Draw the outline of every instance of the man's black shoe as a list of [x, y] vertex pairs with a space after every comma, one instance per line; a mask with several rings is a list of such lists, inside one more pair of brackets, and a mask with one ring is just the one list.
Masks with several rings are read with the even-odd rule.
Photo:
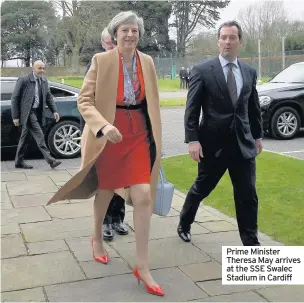
[[181, 225], [179, 223], [177, 230], [177, 232], [180, 238], [185, 242], [189, 242], [191, 241], [191, 237], [190, 228], [189, 230], [183, 229]]
[[103, 224], [103, 239], [107, 241], [109, 241], [113, 240], [114, 236], [114, 232], [111, 224]]
[[33, 169], [33, 166], [29, 165], [24, 162], [20, 163], [15, 164], [15, 168], [28, 169]]
[[126, 225], [122, 222], [116, 222], [112, 224], [113, 228], [117, 233], [117, 234], [122, 235], [127, 235], [128, 233], [128, 229]]
[[52, 169], [53, 169], [60, 165], [62, 162], [60, 161], [54, 160], [56, 161], [53, 161], [50, 165]]

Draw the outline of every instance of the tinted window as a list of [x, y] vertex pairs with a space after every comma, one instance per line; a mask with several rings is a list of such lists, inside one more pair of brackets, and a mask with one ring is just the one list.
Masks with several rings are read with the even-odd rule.
[[275, 77], [269, 82], [279, 82], [286, 83], [284, 82], [291, 83], [304, 83], [304, 64], [295, 64], [297, 65], [292, 65], [287, 68], [281, 72]]
[[1, 85], [1, 101], [6, 101], [11, 100], [11, 98], [16, 82], [3, 82], [2, 80]]
[[51, 87], [50, 88], [51, 93], [54, 97], [58, 98], [59, 97], [65, 97], [74, 96], [75, 94], [68, 91], [63, 90], [59, 88]]

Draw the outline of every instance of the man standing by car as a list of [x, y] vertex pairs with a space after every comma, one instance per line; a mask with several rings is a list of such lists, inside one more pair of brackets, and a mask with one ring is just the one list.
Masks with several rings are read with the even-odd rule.
[[[231, 181], [233, 185], [236, 214], [240, 237], [244, 246], [254, 246], [259, 245], [257, 220], [258, 214], [258, 199], [256, 191], [256, 165], [255, 158], [263, 150], [262, 138], [263, 132], [260, 106], [256, 86], [256, 72], [252, 67], [241, 61], [237, 57], [242, 38], [242, 30], [238, 22], [232, 21], [221, 25], [218, 31], [218, 44], [220, 52], [219, 56], [211, 60], [195, 66], [191, 71], [188, 97], [185, 114], [185, 142], [189, 144], [189, 156], [198, 163], [198, 176], [188, 193], [180, 216], [180, 220], [177, 232], [181, 239], [186, 242], [191, 242], [190, 229], [201, 201], [209, 195], [216, 186], [228, 168]], [[201, 111], [203, 116], [200, 123]], [[225, 203], [225, 195], [222, 202]]]
[[[128, 235], [128, 230], [127, 226], [123, 223], [125, 215], [125, 201], [122, 197], [126, 194], [124, 189], [119, 189], [114, 192], [114, 195], [110, 202], [103, 224], [103, 229], [102, 227], [103, 235], [103, 239], [109, 241], [113, 240], [114, 236], [114, 229], [118, 235]], [[116, 48], [112, 41], [112, 38], [106, 27], [101, 34], [101, 44], [103, 48], [107, 51]], [[80, 124], [82, 132], [85, 125], [85, 122], [82, 116]], [[85, 74], [87, 73], [91, 65], [91, 61], [87, 66]]]
[[24, 162], [24, 156], [26, 149], [26, 140], [30, 132], [37, 144], [40, 151], [51, 168], [55, 168], [61, 164], [61, 162], [54, 159], [51, 155], [46, 145], [44, 135], [42, 129], [45, 123], [45, 110], [46, 104], [53, 114], [57, 123], [59, 121], [60, 117], [57, 111], [56, 105], [50, 92], [47, 79], [43, 77], [45, 69], [45, 64], [39, 60], [33, 64], [33, 73], [18, 78], [11, 100], [11, 109], [13, 122], [16, 127], [22, 126], [21, 134], [18, 145], [15, 160], [15, 168], [31, 169], [34, 168]]

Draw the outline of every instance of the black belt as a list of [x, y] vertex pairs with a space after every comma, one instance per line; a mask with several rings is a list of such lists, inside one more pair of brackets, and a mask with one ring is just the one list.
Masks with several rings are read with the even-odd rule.
[[116, 105], [116, 108], [121, 109], [134, 110], [143, 108], [144, 104], [143, 106], [143, 103], [141, 103], [139, 104], [126, 106], [122, 105]]

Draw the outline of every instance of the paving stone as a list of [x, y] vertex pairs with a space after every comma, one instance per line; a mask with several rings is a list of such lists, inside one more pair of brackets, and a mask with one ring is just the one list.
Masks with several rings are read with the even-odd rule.
[[67, 169], [67, 172], [72, 176], [76, 175], [79, 171], [79, 169]]
[[11, 196], [18, 195], [40, 194], [45, 193], [52, 193], [57, 192], [58, 188], [57, 187], [52, 180], [44, 179], [40, 179], [36, 180], [30, 180], [22, 181], [8, 182], [7, 184], [8, 192]]
[[46, 302], [45, 296], [44, 295], [43, 290], [40, 286], [39, 288], [26, 289], [24, 290], [7, 292], [1, 293], [1, 301], [4, 302]]
[[45, 170], [30, 170], [25, 172], [26, 176], [32, 176], [36, 175], [45, 176], [51, 176], [59, 174], [65, 174], [66, 172], [66, 170], [64, 169], [58, 169], [54, 170], [49, 167]]
[[178, 302], [196, 299], [208, 296], [200, 289], [185, 275], [180, 270], [173, 268], [151, 271], [154, 278], [163, 288], [166, 293], [167, 294], [163, 297], [154, 296], [146, 292], [146, 291], [142, 282], [139, 286], [132, 274], [121, 275], [99, 279], [77, 282], [67, 284], [47, 286], [45, 288], [48, 298], [50, 302], [89, 302], [98, 302], [102, 301], [109, 302], [117, 302], [121, 301], [136, 302], [158, 302], [162, 301], [173, 302]]
[[212, 258], [221, 264], [222, 264], [222, 246], [242, 246], [242, 244], [240, 240], [238, 241], [231, 242], [227, 241], [227, 242], [224, 241], [220, 243], [214, 243], [206, 242], [197, 244], [193, 244], [197, 247], [205, 252]]
[[[157, 214], [153, 214], [151, 218], [153, 219], [156, 218], [160, 218], [175, 217], [179, 216], [179, 212], [172, 208], [171, 208], [167, 216], [166, 217], [155, 215]], [[126, 212], [124, 222], [128, 222], [133, 221], [133, 207], [130, 211]], [[132, 225], [133, 227], [133, 224], [129, 224]]]
[[47, 180], [54, 181], [49, 177], [51, 176], [45, 175], [29, 175], [28, 174], [27, 179], [31, 181], [38, 180]]
[[45, 206], [50, 199], [52, 198], [55, 193], [56, 192], [52, 193], [36, 194], [27, 195], [15, 196], [11, 196], [12, 201], [15, 208], [29, 207], [34, 206]]
[[1, 171], [1, 181], [7, 182], [8, 181], [14, 181], [27, 180], [25, 173], [2, 173]]
[[239, 242], [242, 246], [238, 230], [237, 231], [229, 231], [225, 232], [221, 232], [205, 234], [195, 235], [192, 236], [192, 243], [196, 245], [196, 244], [205, 243], [218, 243], [235, 242]]
[[[150, 268], [154, 269], [177, 266], [196, 263], [206, 262], [210, 261], [210, 257], [200, 250], [192, 245], [188, 243], [184, 243], [178, 236], [174, 238], [170, 238], [155, 240], [151, 240], [149, 243], [149, 264]], [[120, 243], [114, 246], [115, 249], [132, 267], [135, 263], [135, 243], [133, 242], [131, 243]]]
[[[69, 201], [73, 204], [74, 203], [79, 203], [86, 202], [92, 205], [92, 204], [94, 201], [95, 197], [94, 196], [89, 199], [73, 199]], [[57, 201], [56, 204], [58, 203]]]
[[125, 223], [129, 226], [129, 231], [128, 235], [119, 235], [115, 233], [114, 239], [111, 241], [107, 241], [107, 242], [111, 247], [115, 247], [115, 245], [119, 244], [130, 243], [135, 242], [135, 233], [132, 229], [128, 224], [130, 223], [128, 222]]
[[214, 243], [209, 243], [211, 242], [195, 244], [194, 245], [199, 248], [205, 252], [209, 254], [221, 254], [222, 252], [222, 246], [238, 246], [242, 245], [241, 242], [242, 241], [234, 242], [230, 242], [226, 241], [228, 242]]
[[80, 265], [83, 269], [86, 275], [89, 279], [92, 278], [96, 278], [112, 276], [129, 273], [133, 272], [132, 271], [128, 264], [120, 258], [110, 258], [110, 259], [107, 265], [102, 264], [95, 261], [80, 262]]
[[[161, 217], [157, 218], [153, 218], [151, 219], [150, 228], [150, 239], [158, 239], [170, 237], [176, 237], [177, 233], [177, 227], [179, 223], [179, 217]], [[209, 233], [209, 231], [203, 227], [195, 223], [192, 224], [191, 233], [194, 234], [198, 234]], [[128, 224], [134, 229], [133, 221], [129, 221]]]
[[267, 302], [267, 301], [257, 294], [253, 292], [242, 292], [240, 293], [236, 293], [228, 295], [215, 296], [206, 298], [198, 301], [203, 302]]
[[184, 204], [185, 200], [185, 198], [183, 198], [178, 195], [174, 194], [171, 207], [178, 211], [182, 211], [181, 210]]
[[72, 255], [68, 252], [58, 252], [56, 253], [52, 253], [33, 256], [28, 256], [10, 259], [6, 259], [2, 260], [2, 291], [16, 290], [59, 283], [75, 281], [85, 279], [85, 277]]
[[238, 230], [237, 227], [228, 222], [224, 221], [214, 221], [216, 222], [212, 222], [198, 223], [202, 226], [208, 230], [212, 232], [222, 232], [227, 231]]
[[6, 191], [7, 191], [6, 186], [6, 182], [1, 182], [1, 192]]
[[303, 302], [304, 298], [304, 286], [302, 285], [286, 285], [284, 286], [274, 286], [270, 288], [258, 289], [256, 292], [260, 294], [266, 298], [270, 301], [275, 302]]
[[216, 280], [212, 281], [198, 282], [197, 285], [202, 288], [205, 292], [211, 296], [221, 295], [228, 294], [243, 292], [254, 290], [259, 288], [263, 288], [265, 286], [259, 285], [222, 285], [222, 281], [220, 280]]
[[68, 172], [64, 172], [66, 173], [63, 173], [52, 175], [49, 177], [55, 182], [65, 182], [69, 181], [72, 177]]
[[163, 217], [165, 216], [161, 216], [154, 214], [153, 213], [152, 218], [163, 218], [172, 217], [176, 217], [180, 215], [179, 211], [175, 210], [176, 209], [171, 208], [168, 214], [166, 215], [168, 216]]
[[1, 194], [1, 203], [5, 203], [6, 205], [6, 203], [10, 204], [10, 201], [9, 196], [7, 192], [8, 191], [2, 191]]
[[5, 225], [9, 223], [24, 223], [35, 222], [51, 220], [51, 218], [47, 213], [43, 207], [39, 206], [35, 207], [31, 207], [15, 209], [3, 210], [2, 213], [2, 222], [1, 224]]
[[203, 205], [203, 204], [199, 207], [205, 211], [207, 211], [212, 214], [218, 217], [222, 220], [226, 221], [236, 226], [237, 226], [237, 222], [235, 218], [236, 217], [231, 217], [219, 211], [219, 210], [207, 205]]
[[[91, 237], [92, 236], [88, 237], [82, 237], [78, 238], [66, 239], [66, 242], [70, 249], [73, 253], [79, 262], [80, 261], [89, 261], [93, 260], [92, 254]], [[108, 245], [105, 241], [104, 246], [105, 248], [111, 258], [116, 258], [120, 257], [115, 250]]]
[[27, 254], [26, 248], [23, 241], [21, 234], [11, 234], [13, 235], [8, 235], [2, 236], [1, 241], [1, 257], [2, 259], [15, 257], [25, 255]]
[[1, 192], [1, 208], [2, 210], [11, 209], [13, 208], [13, 206], [7, 192], [6, 191], [2, 191], [4, 192]]
[[198, 211], [196, 216], [195, 218], [195, 222], [200, 223], [211, 222], [218, 221], [222, 221], [222, 218], [219, 217], [209, 212], [203, 211]]
[[79, 203], [59, 204], [55, 203], [45, 207], [47, 211], [52, 218], [64, 219], [71, 218], [76, 218], [80, 217], [93, 216], [93, 207], [92, 203], [88, 203], [87, 201], [85, 202]]
[[29, 254], [32, 255], [48, 253], [53, 252], [65, 251], [69, 250], [68, 246], [66, 245], [65, 241], [61, 240], [56, 240], [52, 241], [47, 241], [32, 243], [28, 243]]
[[18, 224], [16, 223], [11, 223], [3, 225], [1, 227], [1, 235], [10, 234], [16, 234], [20, 233], [20, 229]]
[[85, 218], [80, 218], [60, 220], [55, 220], [43, 222], [35, 223], [21, 224], [21, 228], [23, 232], [25, 238], [27, 242], [37, 242], [42, 241], [63, 239], [70, 238], [88, 236], [92, 234], [93, 222], [93, 218], [89, 217], [83, 217]]
[[208, 280], [221, 279], [222, 275], [222, 269], [220, 264], [216, 262], [212, 261], [210, 262], [191, 264], [178, 267], [192, 280], [196, 282], [199, 281], [204, 281]]
[[59, 188], [65, 185], [67, 183], [65, 182], [55, 182], [55, 183]]

